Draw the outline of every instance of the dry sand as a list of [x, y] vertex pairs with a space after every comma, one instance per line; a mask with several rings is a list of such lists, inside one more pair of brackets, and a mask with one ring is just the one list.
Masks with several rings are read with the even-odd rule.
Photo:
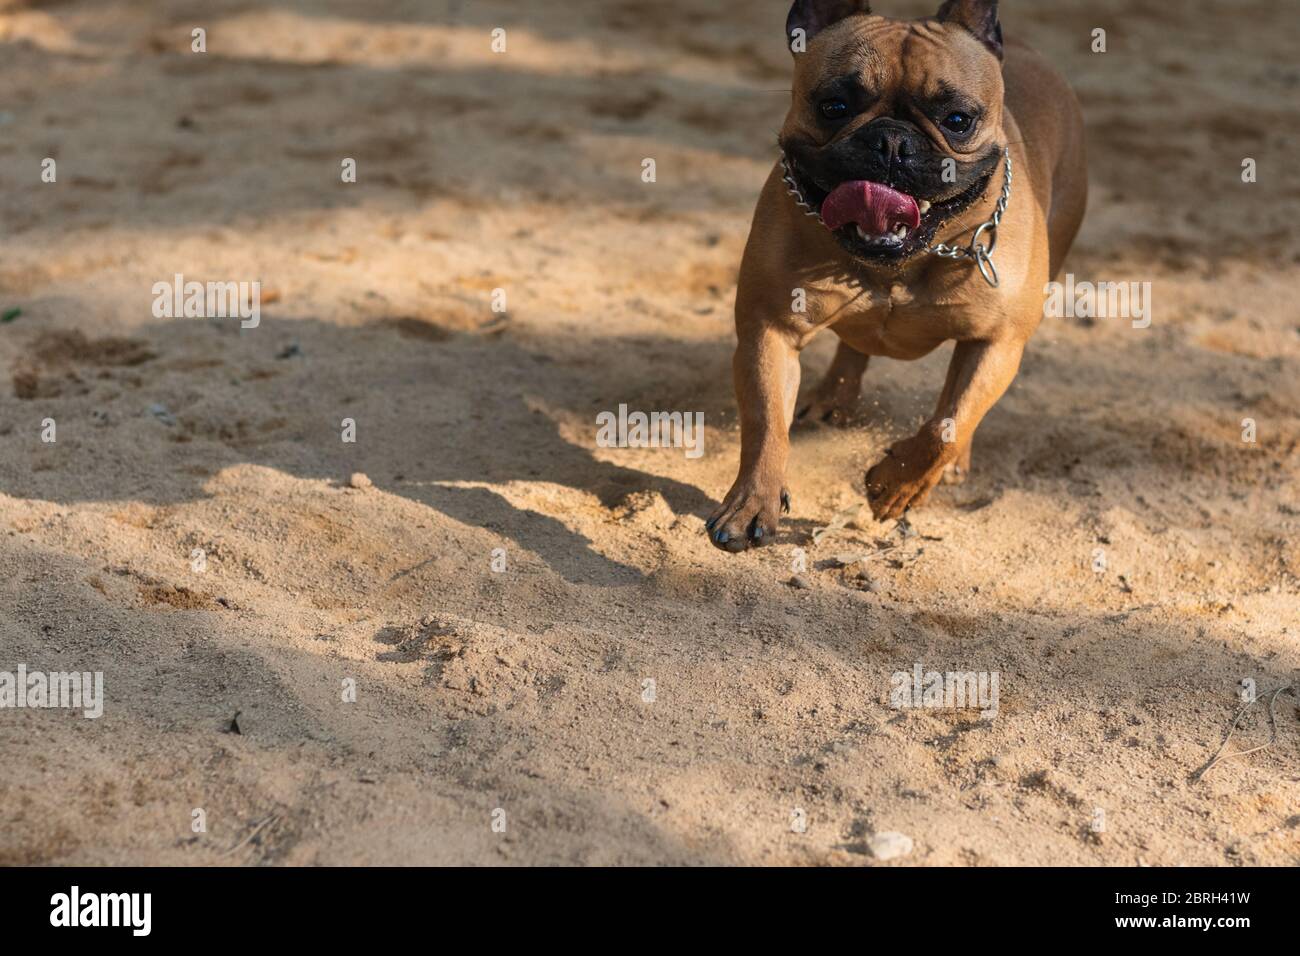
[[[103, 670], [108, 703], [98, 721], [55, 710], [0, 710], [0, 862], [196, 864], [487, 863], [869, 864], [872, 834], [906, 832], [913, 864], [1294, 864], [1300, 861], [1300, 726], [1294, 697], [1278, 698], [1276, 744], [1192, 780], [1235, 717], [1243, 677], [1265, 692], [1295, 680], [1300, 611], [1300, 273], [1294, 20], [1281, 3], [1005, 2], [1004, 28], [1048, 53], [1077, 87], [1090, 125], [1091, 209], [1066, 269], [1081, 279], [1153, 282], [1153, 326], [1137, 331], [1126, 320], [1045, 320], [1014, 386], [978, 433], [971, 482], [940, 490], [905, 529], [856, 522], [813, 543], [811, 532], [859, 501], [862, 471], [931, 409], [948, 350], [915, 364], [875, 361], [850, 427], [797, 433], [791, 461], [792, 514], [776, 547], [736, 558], [708, 546], [701, 519], [733, 479], [739, 445], [729, 368], [736, 266], [788, 97], [783, 0], [738, 7], [706, 0], [7, 3], [1, 4], [0, 307], [23, 312], [1, 326], [0, 539], [0, 669]], [[707, 454], [595, 447], [595, 414], [618, 407], [704, 412]], [[890, 675], [914, 666], [999, 673], [1000, 713], [890, 708]], [[263, 282], [262, 322], [153, 318], [151, 285], [173, 277]], [[1257, 706], [1232, 746], [1266, 743], [1270, 728]], [[829, 335], [805, 354], [805, 389], [830, 360]], [[868, 583], [832, 556], [868, 550]], [[798, 547], [807, 552], [806, 588], [789, 585]], [[881, 12], [924, 13], [928, 5], [880, 0]], [[1259, 183], [1240, 182], [1244, 156], [1259, 160]], [[1108, 30], [1108, 53], [1089, 52], [1092, 28]], [[42, 158], [57, 159], [57, 184], [38, 181]], [[342, 158], [357, 159], [358, 183], [340, 183]], [[207, 54], [189, 52], [193, 27], [207, 29]], [[507, 53], [490, 52], [494, 27], [507, 28]], [[657, 160], [657, 183], [641, 182], [642, 158]], [[1258, 421], [1258, 442], [1241, 441], [1242, 418]], [[495, 288], [507, 290], [508, 314], [490, 310]], [[341, 419], [356, 420], [356, 443], [340, 441]]]

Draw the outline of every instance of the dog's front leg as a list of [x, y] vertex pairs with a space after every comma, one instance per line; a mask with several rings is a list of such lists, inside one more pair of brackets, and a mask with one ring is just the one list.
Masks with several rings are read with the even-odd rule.
[[760, 322], [738, 326], [739, 341], [732, 364], [741, 423], [741, 462], [738, 476], [723, 501], [705, 523], [713, 544], [732, 553], [773, 542], [782, 510], [788, 510], [788, 496], [783, 486], [789, 448], [789, 431], [799, 387], [800, 364], [793, 336], [789, 330]]
[[909, 508], [923, 504], [949, 464], [963, 457], [981, 420], [1007, 389], [1017, 372], [1025, 344], [1016, 338], [996, 341], [959, 341], [954, 350], [944, 388], [933, 416], [915, 435], [890, 447], [885, 458], [866, 473], [868, 499], [874, 516], [880, 521], [901, 517]]

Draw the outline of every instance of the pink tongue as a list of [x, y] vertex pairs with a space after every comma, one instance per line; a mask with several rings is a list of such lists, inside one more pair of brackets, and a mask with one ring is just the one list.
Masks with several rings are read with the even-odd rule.
[[825, 199], [821, 208], [822, 219], [827, 228], [833, 231], [850, 222], [855, 223], [868, 234], [881, 235], [891, 231], [899, 224], [914, 230], [920, 223], [920, 211], [914, 198], [881, 184], [867, 181], [849, 181], [839, 184]]

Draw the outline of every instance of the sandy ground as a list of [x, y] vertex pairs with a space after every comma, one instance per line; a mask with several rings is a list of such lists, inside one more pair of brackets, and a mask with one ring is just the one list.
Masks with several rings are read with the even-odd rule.
[[[1153, 283], [1154, 322], [1046, 320], [1015, 385], [979, 431], [970, 483], [940, 490], [907, 529], [858, 519], [814, 541], [813, 532], [861, 500], [862, 471], [931, 409], [948, 351], [909, 365], [876, 360], [850, 427], [797, 432], [792, 457], [793, 512], [776, 547], [734, 558], [707, 545], [701, 519], [733, 479], [739, 445], [729, 367], [736, 266], [788, 97], [783, 0], [736, 6], [704, 0], [26, 3], [0, 2], [0, 309], [22, 313], [0, 326], [0, 669], [102, 670], [108, 703], [98, 721], [60, 710], [0, 710], [0, 862], [197, 864], [492, 863], [874, 864], [872, 835], [899, 830], [915, 842], [902, 864], [1295, 864], [1300, 861], [1300, 721], [1293, 696], [1278, 697], [1275, 744], [1193, 780], [1235, 717], [1242, 678], [1266, 692], [1296, 680], [1300, 631], [1300, 271], [1294, 22], [1279, 3], [1005, 2], [1003, 27], [1047, 52], [1077, 87], [1089, 122], [1090, 212], [1066, 269], [1081, 279]], [[152, 317], [152, 284], [173, 277], [263, 282], [262, 323]], [[889, 707], [892, 673], [923, 668], [999, 673], [999, 714]], [[704, 412], [706, 450], [597, 448], [595, 414], [618, 407]], [[1269, 741], [1261, 707], [1245, 716], [1233, 747]], [[804, 355], [808, 389], [834, 349], [828, 336]], [[880, 1], [881, 12], [928, 13], [925, 4]], [[1108, 53], [1089, 52], [1092, 28], [1108, 30]], [[207, 54], [189, 52], [193, 27], [207, 29]], [[342, 158], [357, 159], [358, 182], [340, 183]], [[1240, 182], [1245, 156], [1258, 159], [1259, 182]], [[42, 158], [57, 160], [57, 183], [39, 181]], [[493, 28], [507, 29], [507, 53], [490, 51]], [[1258, 422], [1258, 442], [1241, 441], [1242, 418]], [[657, 183], [641, 182], [644, 157], [656, 159]], [[790, 585], [801, 547], [806, 588]]]

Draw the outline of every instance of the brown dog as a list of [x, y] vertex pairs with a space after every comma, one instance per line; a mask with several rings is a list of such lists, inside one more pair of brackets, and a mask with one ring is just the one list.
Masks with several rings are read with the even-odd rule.
[[1082, 219], [1087, 196], [1081, 109], [1067, 83], [1028, 47], [1003, 42], [995, 0], [947, 0], [935, 17], [909, 22], [870, 15], [866, 0], [796, 0], [786, 25], [795, 59], [792, 105], [779, 138], [783, 155], [762, 189], [743, 259], [736, 304], [737, 346], [733, 366], [743, 434], [738, 479], [706, 524], [715, 545], [731, 552], [772, 542], [788, 497], [783, 486], [800, 378], [799, 352], [819, 330], [829, 327], [841, 338], [829, 371], [800, 418], [839, 419], [857, 399], [869, 356], [918, 359], [950, 339], [957, 342], [935, 412], [917, 434], [894, 445], [866, 475], [867, 497], [877, 520], [895, 518], [923, 503], [939, 480], [961, 481], [969, 471], [972, 434], [1015, 376], [1025, 345], [1042, 317], [1044, 284], [1055, 275]]

